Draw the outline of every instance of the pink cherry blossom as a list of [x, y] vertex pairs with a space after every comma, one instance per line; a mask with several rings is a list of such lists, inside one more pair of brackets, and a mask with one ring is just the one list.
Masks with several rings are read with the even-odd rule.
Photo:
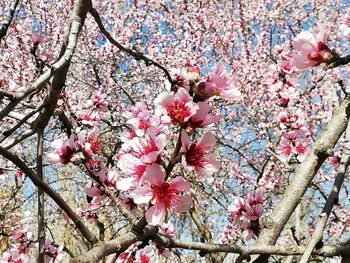
[[222, 119], [224, 117], [221, 115], [214, 115], [210, 113], [210, 107], [208, 103], [209, 102], [198, 102], [198, 107], [199, 107], [196, 113], [190, 119], [187, 125], [186, 131], [189, 131], [189, 129], [193, 130], [197, 128], [201, 128], [209, 125]]
[[183, 147], [184, 154], [182, 157], [182, 163], [185, 168], [190, 171], [196, 171], [200, 179], [206, 178], [210, 178], [213, 173], [217, 172], [220, 168], [220, 162], [213, 158], [212, 154], [216, 143], [216, 139], [214, 135], [209, 132], [205, 134], [201, 137], [197, 143], [190, 143], [189, 137], [185, 131], [182, 131], [181, 140]]
[[304, 31], [300, 33], [294, 38], [293, 43], [293, 47], [296, 51], [294, 58], [294, 62], [296, 67], [302, 70], [311, 67], [316, 66], [331, 59], [333, 55], [327, 45], [327, 41], [325, 33], [323, 29], [317, 27], [310, 31]]
[[339, 26], [340, 33], [341, 31], [343, 35], [346, 36], [350, 33], [350, 15], [348, 12], [341, 20], [341, 22]]
[[116, 185], [118, 190], [126, 191], [142, 183], [142, 177], [145, 171], [148, 164], [142, 162], [137, 158], [131, 154], [125, 154], [120, 157], [120, 158], [118, 162], [118, 168], [121, 170], [122, 174], [126, 176], [126, 178], [123, 178], [117, 181]]
[[281, 123], [281, 127], [283, 128], [300, 129], [305, 128], [305, 124], [304, 115], [301, 109], [297, 108], [298, 109], [293, 108], [289, 108], [287, 111], [283, 111], [278, 114], [278, 117]]
[[178, 176], [168, 183], [164, 181], [166, 176], [164, 168], [157, 164], [148, 165], [144, 175], [145, 179], [148, 183], [132, 192], [131, 195], [136, 204], [149, 203], [153, 205], [146, 211], [146, 219], [149, 224], [154, 225], [159, 225], [169, 216], [169, 212], [177, 212], [179, 213], [187, 211], [192, 205], [192, 199], [188, 193], [190, 189], [190, 185], [182, 176]]
[[31, 38], [31, 39], [34, 43], [36, 45], [40, 45], [38, 44], [44, 43], [45, 39], [45, 36], [42, 35], [38, 33], [34, 32], [33, 31]]
[[184, 88], [179, 88], [175, 96], [168, 92], [161, 93], [155, 100], [155, 104], [159, 109], [161, 111], [167, 114], [172, 124], [177, 125], [183, 125], [189, 118], [195, 114], [198, 109], [198, 105], [192, 101], [192, 99], [188, 93]]
[[48, 163], [53, 164], [60, 163], [64, 164], [68, 164], [69, 163], [76, 152], [77, 148], [77, 144], [72, 135], [72, 137], [69, 138], [67, 142], [61, 139], [56, 140], [51, 144], [51, 148], [55, 151], [54, 152], [47, 155], [47, 159]]
[[245, 208], [244, 199], [240, 197], [235, 197], [234, 200], [234, 204], [228, 206], [228, 211], [230, 212], [233, 219], [235, 223], [239, 223], [240, 219], [241, 221], [241, 217], [243, 214], [243, 212]]
[[233, 85], [233, 81], [228, 78], [225, 71], [223, 64], [218, 64], [214, 69], [212, 74], [208, 76], [207, 81], [199, 83], [196, 89], [196, 93], [205, 99], [209, 98], [213, 96], [218, 96], [224, 99], [232, 100], [236, 100], [240, 99], [241, 95], [239, 89]]
[[264, 210], [264, 199], [262, 191], [258, 191], [254, 193], [250, 191], [245, 197], [245, 199], [235, 196], [234, 199], [234, 204], [229, 206], [228, 210], [230, 214], [230, 220], [234, 222], [234, 224], [239, 224], [242, 228], [246, 230], [246, 239], [249, 240], [254, 234], [258, 234], [263, 227], [263, 225], [258, 221], [263, 214]]
[[77, 138], [78, 136], [78, 143], [83, 153], [86, 158], [90, 158], [95, 154], [96, 154], [101, 150], [102, 144], [99, 140], [98, 138], [100, 134], [100, 130], [96, 127], [94, 127], [89, 133], [89, 134], [84, 130], [78, 133]]
[[46, 240], [45, 243], [44, 252], [45, 250], [45, 263], [53, 262], [51, 261], [52, 259], [54, 263], [55, 262], [59, 262], [62, 258], [63, 245], [58, 247], [51, 243], [53, 242], [49, 240]]
[[307, 152], [308, 148], [309, 142], [308, 138], [303, 138], [302, 136], [302, 132], [299, 130], [293, 130], [295, 131], [290, 131], [283, 135], [281, 139], [280, 143], [278, 147], [276, 147], [276, 151], [279, 155], [282, 161], [285, 162], [289, 161], [292, 156], [295, 155], [298, 160], [301, 161], [303, 160]]
[[246, 199], [247, 197], [247, 201], [245, 205], [245, 216], [250, 220], [254, 220], [252, 221], [259, 219], [263, 214], [264, 209], [263, 204], [264, 201], [262, 192], [258, 191], [257, 191], [254, 196], [252, 193], [248, 193]]
[[91, 101], [88, 101], [88, 105], [90, 106], [90, 105], [96, 108], [96, 110], [104, 112], [108, 110], [108, 103], [105, 95], [94, 94]]
[[132, 155], [139, 159], [141, 161], [145, 163], [151, 163], [155, 162], [160, 155], [165, 146], [167, 141], [166, 139], [166, 135], [164, 134], [155, 135], [154, 132], [151, 132], [144, 137], [146, 138], [141, 138], [137, 137], [133, 138], [125, 147], [128, 149], [124, 149], [125, 151], [130, 150]]

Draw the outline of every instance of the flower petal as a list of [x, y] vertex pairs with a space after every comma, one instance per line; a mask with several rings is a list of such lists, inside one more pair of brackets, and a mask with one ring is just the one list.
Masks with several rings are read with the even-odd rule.
[[166, 209], [163, 203], [159, 202], [158, 201], [155, 205], [148, 209], [145, 215], [146, 219], [147, 222], [151, 225], [155, 226], [160, 224], [165, 220], [166, 214]]

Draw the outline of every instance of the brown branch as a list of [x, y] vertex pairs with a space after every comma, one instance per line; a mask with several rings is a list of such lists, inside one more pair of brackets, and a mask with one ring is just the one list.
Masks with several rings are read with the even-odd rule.
[[59, 194], [52, 189], [49, 185], [39, 178], [37, 174], [31, 169], [17, 156], [0, 146], [0, 154], [13, 163], [27, 175], [31, 179], [35, 186], [43, 190], [46, 194], [52, 198], [55, 202], [72, 220], [76, 227], [84, 238], [91, 244], [94, 244], [98, 242], [98, 240], [90, 231], [79, 217], [72, 209], [62, 198]]
[[[40, 263], [44, 263], [45, 251], [45, 221], [44, 198], [44, 194], [43, 190], [38, 187], [38, 202], [37, 200], [38, 208], [37, 206], [38, 212], [38, 251], [37, 262]], [[44, 181], [43, 166], [43, 150], [44, 136], [44, 132], [45, 131], [41, 130], [37, 133], [38, 138], [37, 147], [37, 175], [40, 180]]]
[[138, 234], [133, 232], [126, 233], [114, 239], [103, 243], [99, 243], [90, 250], [83, 255], [78, 256], [70, 261], [72, 263], [89, 263], [96, 262], [101, 259], [111, 254], [116, 253], [120, 253], [124, 251], [131, 245], [138, 241], [141, 241], [147, 238], [156, 234], [159, 228], [152, 226], [146, 226], [142, 234]]
[[163, 66], [157, 62], [147, 57], [140, 52], [137, 52], [131, 49], [125, 47], [115, 40], [105, 28], [103, 24], [100, 16], [96, 9], [92, 8], [89, 12], [93, 17], [99, 28], [102, 34], [114, 45], [121, 50], [132, 56], [137, 60], [143, 60], [147, 66], [153, 65], [157, 67], [162, 70], [171, 84], [175, 84], [175, 83], [170, 74], [168, 70]]
[[318, 243], [322, 240], [323, 232], [334, 205], [338, 202], [339, 196], [339, 192], [343, 183], [345, 177], [346, 171], [350, 164], [350, 149], [349, 145], [350, 141], [350, 125], [348, 124], [346, 132], [345, 140], [344, 145], [344, 151], [342, 155], [339, 168], [330, 194], [327, 199], [326, 203], [319, 217], [320, 218], [316, 226], [311, 238], [305, 251], [301, 259], [300, 263], [307, 263], [310, 257], [312, 252]]
[[58, 70], [54, 73], [51, 88], [48, 94], [44, 100], [46, 107], [38, 117], [35, 125], [37, 129], [45, 129], [46, 126], [56, 107], [57, 102], [64, 86], [71, 60], [77, 45], [79, 34], [83, 26], [87, 13], [92, 5], [90, 0], [80, 0], [76, 2], [73, 11], [69, 32], [64, 44], [62, 46], [59, 58], [61, 59], [66, 56], [64, 66]]
[[[350, 99], [347, 95], [334, 115], [312, 148], [308, 153], [304, 160], [296, 169], [294, 179], [286, 189], [281, 201], [278, 202], [267, 221], [266, 228], [263, 229], [257, 241], [257, 244], [262, 244], [273, 245], [277, 240], [284, 227], [306, 191], [318, 170], [330, 154], [331, 156], [335, 145], [345, 130], [347, 126], [350, 115]], [[269, 256], [263, 256], [258, 258], [255, 262], [267, 262]]]
[[[162, 236], [159, 238], [154, 239], [158, 245], [169, 248], [179, 248], [191, 250], [195, 250], [204, 251], [208, 253], [216, 253], [221, 252], [242, 254], [249, 255], [262, 254], [269, 255], [269, 254], [285, 256], [294, 255], [302, 255], [306, 248], [302, 246], [285, 246], [263, 245], [248, 246], [236, 245], [209, 244], [198, 242], [192, 242], [172, 239]], [[327, 245], [321, 248], [314, 251], [312, 255], [318, 255], [326, 257], [339, 256], [350, 256], [350, 243], [341, 243], [336, 245]]]
[[335, 56], [334, 57], [326, 67], [327, 69], [331, 69], [342, 65], [346, 65], [346, 64], [350, 63], [350, 55], [344, 56], [346, 57], [341, 57], [335, 53], [334, 52]]
[[0, 28], [0, 41], [6, 36], [8, 29], [9, 28], [14, 16], [14, 14], [19, 2], [19, 0], [14, 0], [16, 1], [13, 1], [6, 19]]

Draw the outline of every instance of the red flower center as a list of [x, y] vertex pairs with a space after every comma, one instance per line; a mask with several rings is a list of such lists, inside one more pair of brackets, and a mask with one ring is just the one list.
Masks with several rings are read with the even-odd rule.
[[165, 204], [165, 206], [169, 207], [169, 205], [174, 196], [178, 195], [179, 193], [179, 192], [176, 188], [172, 187], [171, 187], [169, 183], [163, 183], [163, 184], [159, 186], [155, 185], [152, 185], [153, 193], [153, 200], [158, 202], [159, 201]]
[[171, 119], [173, 125], [180, 125], [184, 123], [185, 122], [185, 118], [190, 116], [190, 112], [188, 111], [186, 107], [185, 102], [180, 102], [176, 101], [174, 105], [170, 106], [167, 110], [167, 112]]
[[203, 167], [207, 164], [210, 163], [210, 154], [207, 148], [200, 148], [195, 146], [197, 145], [193, 144], [189, 147], [189, 148], [185, 155], [187, 164], [191, 166]]

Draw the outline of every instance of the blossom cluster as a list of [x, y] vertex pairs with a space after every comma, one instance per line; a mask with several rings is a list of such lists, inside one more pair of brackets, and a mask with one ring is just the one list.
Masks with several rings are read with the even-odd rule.
[[[10, 238], [15, 242], [9, 250], [3, 253], [3, 254], [0, 258], [0, 263], [28, 263], [32, 262], [33, 255], [31, 255], [30, 250], [32, 248], [37, 248], [37, 243], [33, 239], [32, 233], [27, 231], [27, 229], [22, 227], [18, 227], [11, 233]], [[44, 258], [45, 263], [51, 262], [55, 263], [56, 262], [61, 262], [62, 256], [63, 256], [62, 252], [63, 248], [62, 246], [58, 247], [49, 240], [45, 240], [44, 251], [45, 255]]]
[[263, 192], [258, 191], [254, 193], [248, 193], [244, 199], [236, 196], [234, 199], [234, 204], [228, 206], [228, 210], [230, 214], [230, 221], [240, 226], [247, 231], [246, 239], [250, 239], [253, 235], [257, 235], [264, 226], [258, 221], [263, 214], [264, 210], [264, 203]]
[[[191, 137], [195, 138], [197, 129], [206, 127], [220, 120], [222, 116], [211, 113], [210, 97], [217, 96], [228, 99], [239, 99], [239, 91], [225, 73], [223, 66], [219, 64], [204, 81], [200, 81], [199, 68], [195, 67], [185, 69], [175, 76], [177, 80], [173, 91], [160, 93], [154, 101], [155, 109], [155, 114], [151, 113], [146, 104], [137, 102], [125, 115], [127, 128], [121, 138], [123, 142], [120, 152], [116, 156], [118, 170], [107, 168], [102, 157], [98, 154], [101, 148], [99, 137], [100, 132], [96, 125], [85, 125], [91, 131], [79, 130], [66, 141], [57, 140], [52, 143], [53, 152], [48, 155], [47, 159], [49, 163], [81, 163], [77, 160], [82, 159], [90, 173], [112, 189], [121, 191], [121, 196], [126, 205], [131, 204], [128, 195], [132, 198], [132, 209], [142, 204], [146, 205], [145, 217], [149, 224], [158, 225], [168, 219], [171, 213], [180, 213], [189, 210], [193, 204], [190, 195], [190, 185], [183, 176], [170, 176], [171, 171], [175, 164], [181, 162], [185, 170], [196, 173], [198, 180], [206, 180], [213, 181], [212, 175], [220, 170], [220, 163], [212, 155], [217, 140], [212, 132], [205, 132], [197, 142], [191, 141]], [[89, 206], [93, 211], [106, 197], [100, 185], [94, 180], [91, 186], [85, 189], [86, 194], [92, 198]], [[102, 97], [93, 96], [94, 104], [101, 111], [105, 110], [107, 106]], [[178, 140], [178, 146], [171, 155], [166, 147], [172, 139]], [[177, 139], [171, 133], [170, 126], [179, 127]], [[92, 219], [96, 218], [96, 214], [85, 211], [84, 215]]]

